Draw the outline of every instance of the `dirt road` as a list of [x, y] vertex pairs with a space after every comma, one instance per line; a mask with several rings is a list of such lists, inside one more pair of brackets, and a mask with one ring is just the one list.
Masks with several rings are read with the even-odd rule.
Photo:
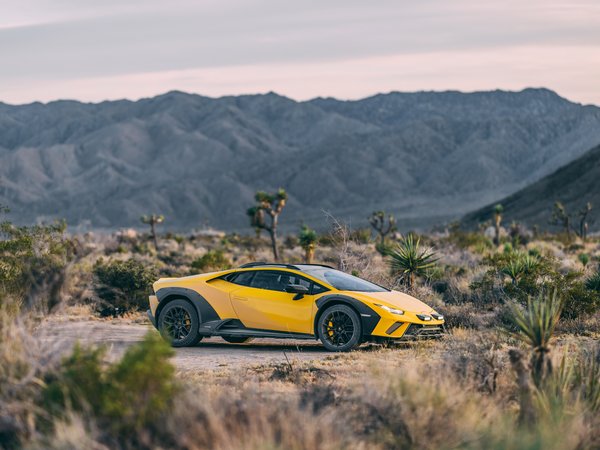
[[[289, 360], [308, 360], [323, 359], [330, 356], [317, 341], [308, 341], [257, 339], [247, 344], [230, 344], [217, 337], [202, 340], [196, 347], [175, 349], [176, 354], [173, 360], [178, 369], [184, 371], [225, 368], [232, 369], [237, 367], [286, 361], [286, 355]], [[140, 341], [147, 332], [157, 332], [151, 325], [124, 320], [75, 320], [71, 319], [48, 319], [38, 327], [37, 333], [44, 342], [56, 348], [68, 348], [77, 341], [88, 344], [104, 344], [109, 346], [109, 358], [118, 358], [131, 345]]]

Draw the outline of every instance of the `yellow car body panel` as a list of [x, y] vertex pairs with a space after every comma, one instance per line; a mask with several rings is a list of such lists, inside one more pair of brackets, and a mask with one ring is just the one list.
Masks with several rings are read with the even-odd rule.
[[[234, 269], [179, 278], [167, 278], [158, 280], [153, 286], [156, 294], [150, 297], [149, 315], [154, 325], [163, 305], [174, 298], [187, 298], [196, 304], [202, 327], [205, 322], [215, 322], [217, 326], [228, 321], [239, 321], [249, 334], [270, 331], [291, 337], [303, 336], [315, 338], [316, 323], [320, 310], [319, 304], [344, 303], [360, 312], [360, 317], [367, 325], [369, 336], [392, 339], [402, 338], [412, 324], [422, 327], [442, 327], [445, 321], [432, 308], [410, 295], [396, 291], [374, 292], [361, 292], [337, 289], [326, 281], [302, 270], [290, 266], [266, 264], [254, 267]], [[245, 272], [255, 272], [272, 271], [303, 279], [305, 284], [318, 285], [323, 292], [316, 294], [310, 292], [299, 296], [293, 293], [237, 284], [227, 280], [227, 275]], [[387, 309], [400, 310], [402, 314], [393, 313]], [[207, 327], [203, 332], [212, 333]], [[440, 317], [435, 319], [431, 314]], [[418, 315], [428, 319], [423, 320]]]

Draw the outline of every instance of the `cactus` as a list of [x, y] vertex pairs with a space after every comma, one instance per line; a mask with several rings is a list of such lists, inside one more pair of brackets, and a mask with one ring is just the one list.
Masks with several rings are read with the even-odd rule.
[[311, 264], [314, 254], [315, 248], [315, 244], [317, 240], [317, 233], [305, 225], [303, 225], [298, 236], [300, 246], [304, 249], [305, 253], [305, 263]]
[[396, 221], [393, 215], [388, 215], [386, 225], [386, 213], [383, 211], [377, 211], [373, 212], [369, 218], [369, 222], [375, 230], [379, 236], [380, 242], [380, 247], [383, 248], [385, 247], [385, 237], [390, 233], [396, 231]]
[[151, 238], [154, 244], [155, 248], [158, 254], [158, 244], [156, 230], [156, 225], [161, 223], [165, 220], [163, 215], [150, 214], [152, 215], [145, 215], [140, 218], [141, 222], [150, 226]]
[[[277, 228], [279, 216], [286, 204], [287, 198], [287, 194], [285, 190], [281, 188], [273, 195], [263, 191], [258, 191], [255, 196], [256, 205], [247, 209], [247, 215], [250, 217], [251, 225], [259, 235], [259, 230], [266, 230], [269, 234], [271, 238], [272, 248], [275, 261], [279, 261], [279, 255], [277, 241]], [[266, 216], [270, 217], [270, 224], [266, 223]]]

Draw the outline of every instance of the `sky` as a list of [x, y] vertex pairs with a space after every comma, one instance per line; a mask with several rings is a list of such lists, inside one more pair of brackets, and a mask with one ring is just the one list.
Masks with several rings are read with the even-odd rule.
[[15, 104], [62, 99], [97, 101], [122, 98], [137, 99], [175, 90], [214, 96], [275, 92], [301, 101], [316, 97], [361, 98], [381, 92], [431, 90], [518, 90], [528, 87], [546, 87], [573, 101], [600, 105], [600, 0], [183, 0], [0, 0], [0, 102]]

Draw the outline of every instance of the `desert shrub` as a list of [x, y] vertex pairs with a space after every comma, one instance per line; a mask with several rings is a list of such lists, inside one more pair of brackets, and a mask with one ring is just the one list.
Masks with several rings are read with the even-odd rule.
[[479, 253], [483, 253], [488, 250], [491, 250], [494, 246], [492, 240], [487, 237], [483, 234], [474, 232], [464, 231], [455, 227], [450, 230], [449, 236], [446, 239], [448, 243], [452, 244], [461, 249], [472, 249]]
[[145, 265], [140, 261], [133, 259], [122, 261], [115, 260], [105, 262], [101, 257], [94, 266], [93, 271], [95, 278], [94, 290], [100, 299], [109, 305], [116, 308], [137, 308], [139, 309], [147, 307], [147, 297], [151, 292], [151, 285], [158, 277], [157, 272], [155, 267]]
[[[591, 290], [586, 287], [586, 283], [577, 279], [575, 280], [569, 280], [562, 283], [557, 283], [560, 289], [560, 292], [564, 302], [562, 317], [569, 319], [575, 319], [596, 313], [600, 307], [600, 293], [594, 290]], [[567, 280], [567, 277], [562, 278]]]
[[506, 367], [506, 360], [504, 352], [501, 351], [502, 343], [495, 334], [487, 333], [484, 335], [480, 335], [475, 339], [455, 339], [450, 342], [444, 358], [444, 363], [457, 377], [460, 382], [466, 385], [472, 384], [480, 391], [489, 393], [493, 393], [497, 391], [498, 378], [500, 374]]
[[600, 267], [595, 273], [586, 280], [585, 285], [587, 289], [600, 293]]
[[496, 253], [485, 258], [483, 263], [491, 267], [482, 277], [471, 284], [471, 289], [482, 298], [492, 302], [505, 301], [509, 299], [517, 300], [525, 305], [529, 296], [536, 295], [541, 287], [547, 280], [559, 275], [555, 270], [551, 261], [543, 256], [512, 250], [512, 245], [500, 253]]
[[359, 228], [352, 230], [350, 234], [350, 239], [357, 243], [362, 244], [367, 244], [372, 241], [371, 240], [371, 230], [367, 228]]
[[65, 237], [66, 223], [58, 222], [51, 225], [41, 225], [29, 227], [18, 227], [8, 222], [0, 222], [0, 307], [8, 307], [18, 311], [22, 308], [49, 310], [61, 300], [61, 291], [66, 279], [66, 267], [73, 256], [75, 248], [74, 243]]
[[230, 260], [224, 255], [223, 251], [219, 250], [210, 250], [203, 255], [192, 262], [191, 266], [194, 271], [199, 271], [204, 272], [212, 270], [221, 270], [231, 268], [232, 264]]
[[299, 240], [297, 236], [292, 234], [285, 236], [284, 243], [284, 247], [288, 249], [293, 249], [299, 245]]
[[465, 304], [461, 305], [447, 305], [436, 308], [439, 313], [443, 314], [445, 321], [445, 326], [449, 329], [461, 328], [470, 329], [478, 329], [481, 327], [482, 323], [480, 318], [481, 312], [470, 304]]
[[[129, 348], [119, 362], [107, 366], [103, 364], [104, 348], [92, 349], [76, 346], [70, 356], [65, 359], [57, 370], [46, 375], [44, 387], [41, 394], [40, 405], [50, 416], [66, 418], [69, 412], [77, 412], [89, 418], [102, 429], [107, 442], [133, 442], [143, 435], [142, 429], [151, 430], [159, 427], [158, 421], [171, 405], [172, 399], [177, 390], [177, 385], [174, 379], [174, 368], [169, 360], [173, 352], [166, 342], [156, 333], [148, 333], [142, 342]], [[52, 426], [46, 419], [47, 415], [42, 415], [40, 419], [44, 427]]]

